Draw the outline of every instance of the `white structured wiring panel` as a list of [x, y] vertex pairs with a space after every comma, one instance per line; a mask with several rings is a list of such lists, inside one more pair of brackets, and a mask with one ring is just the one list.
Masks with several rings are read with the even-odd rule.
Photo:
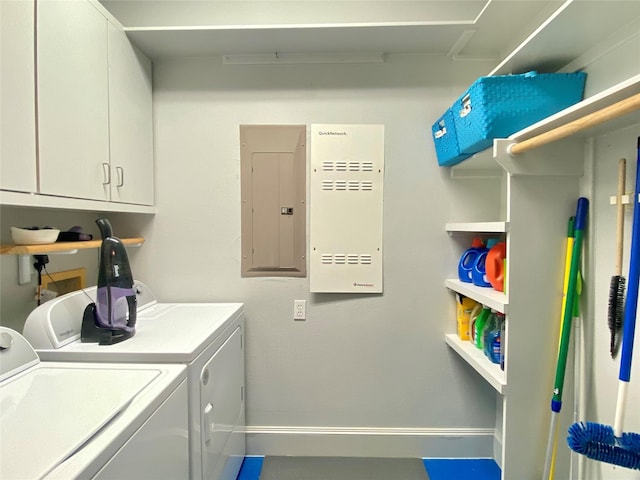
[[384, 148], [384, 125], [311, 125], [310, 234], [310, 292], [379, 293], [383, 292], [383, 272], [382, 268]]

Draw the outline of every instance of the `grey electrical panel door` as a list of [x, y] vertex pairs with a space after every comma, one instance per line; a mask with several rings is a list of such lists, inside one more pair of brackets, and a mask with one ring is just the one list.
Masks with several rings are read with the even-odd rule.
[[306, 127], [302, 125], [240, 125], [241, 156], [242, 236], [242, 276], [306, 276]]

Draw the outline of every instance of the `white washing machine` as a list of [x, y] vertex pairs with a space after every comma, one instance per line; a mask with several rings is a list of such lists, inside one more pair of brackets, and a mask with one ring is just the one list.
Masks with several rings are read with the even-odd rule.
[[188, 476], [188, 428], [186, 367], [181, 365], [141, 365], [41, 362], [34, 350], [19, 332], [0, 326], [0, 478], [5, 480], [46, 479], [152, 480], [160, 479], [173, 480]]
[[245, 317], [242, 303], [158, 303], [150, 289], [143, 282], [136, 281], [137, 311], [136, 333], [133, 337], [112, 346], [81, 342], [80, 334], [83, 313], [86, 305], [95, 301], [96, 287], [67, 294], [38, 306], [27, 318], [23, 333], [43, 361], [74, 362], [163, 363], [187, 365], [190, 479], [195, 480], [235, 480], [245, 455], [244, 360], [243, 340]]

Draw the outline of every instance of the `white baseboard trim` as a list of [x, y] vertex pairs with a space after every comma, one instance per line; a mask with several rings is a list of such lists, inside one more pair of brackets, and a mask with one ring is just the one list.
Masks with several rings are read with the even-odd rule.
[[457, 458], [493, 458], [495, 434], [494, 428], [404, 428], [282, 426], [247, 426], [245, 430], [247, 439], [247, 455], [346, 456], [428, 457]]
[[245, 433], [250, 434], [284, 434], [307, 435], [356, 435], [427, 436], [450, 437], [483, 436], [493, 436], [496, 430], [492, 428], [421, 428], [355, 427], [323, 427], [301, 426], [245, 426]]

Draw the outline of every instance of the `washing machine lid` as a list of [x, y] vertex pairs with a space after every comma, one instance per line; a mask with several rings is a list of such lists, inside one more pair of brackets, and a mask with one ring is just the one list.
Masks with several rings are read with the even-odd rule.
[[135, 335], [125, 341], [112, 345], [99, 345], [95, 343], [82, 343], [79, 339], [58, 348], [35, 348], [41, 360], [99, 362], [181, 363], [186, 364], [191, 362], [231, 325], [235, 324], [243, 313], [243, 303], [159, 303], [138, 312]]
[[2, 403], [0, 418], [0, 478], [42, 478], [88, 443], [116, 417], [129, 407], [134, 399], [161, 374], [161, 370], [150, 368], [142, 369], [138, 366], [122, 366], [118, 368], [105, 368], [100, 365], [93, 367], [79, 363], [70, 365], [40, 364], [0, 383], [0, 396]]

